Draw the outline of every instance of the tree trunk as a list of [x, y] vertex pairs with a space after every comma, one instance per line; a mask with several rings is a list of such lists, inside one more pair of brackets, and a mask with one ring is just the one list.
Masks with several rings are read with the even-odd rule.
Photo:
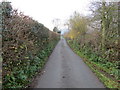
[[102, 51], [104, 51], [105, 47], [105, 35], [106, 23], [106, 19], [105, 14], [106, 16], [105, 11], [105, 2], [103, 0], [102, 5], [102, 44], [101, 42], [102, 46]]

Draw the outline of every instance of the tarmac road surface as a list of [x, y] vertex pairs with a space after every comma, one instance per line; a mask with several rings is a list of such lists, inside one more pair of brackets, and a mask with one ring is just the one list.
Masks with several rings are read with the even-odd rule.
[[98, 79], [95, 75], [90, 69], [83, 61], [79, 56], [75, 54], [67, 44], [65, 39], [61, 39], [57, 45], [49, 58], [48, 62], [46, 64], [44, 70], [44, 72], [41, 76], [37, 77], [36, 82], [34, 88], [105, 88], [104, 86]]

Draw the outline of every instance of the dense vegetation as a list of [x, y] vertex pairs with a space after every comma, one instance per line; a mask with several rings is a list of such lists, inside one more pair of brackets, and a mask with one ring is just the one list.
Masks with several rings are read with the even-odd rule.
[[69, 32], [65, 34], [65, 36], [71, 48], [79, 55], [84, 58], [84, 60], [93, 70], [99, 77], [102, 82], [107, 86], [105, 87], [114, 88], [120, 88], [120, 49], [119, 38], [120, 40], [119, 34], [119, 30], [118, 32], [119, 26], [119, 19], [118, 17], [119, 13], [118, 11], [120, 6], [119, 3], [107, 2], [95, 2], [91, 4], [91, 7], [92, 15], [88, 17], [89, 16], [83, 16], [76, 12], [70, 18], [68, 22], [69, 27], [70, 31]]
[[9, 2], [3, 2], [1, 3], [2, 9], [2, 48], [3, 56], [2, 54], [3, 60], [3, 71], [2, 75], [3, 79], [3, 88], [17, 88], [24, 87], [30, 82], [32, 77], [36, 74], [38, 70], [41, 70], [45, 63], [48, 57], [53, 49], [57, 43], [59, 39], [59, 34], [56, 33], [51, 31], [42, 24], [34, 20], [28, 16], [25, 16], [22, 12], [18, 13], [18, 11], [13, 9]]

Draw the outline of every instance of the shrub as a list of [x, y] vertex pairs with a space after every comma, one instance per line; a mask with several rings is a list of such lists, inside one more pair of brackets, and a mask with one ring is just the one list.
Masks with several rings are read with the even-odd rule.
[[[11, 10], [10, 17], [6, 17], [6, 14], [3, 13], [3, 22], [4, 20], [2, 36], [3, 38], [2, 43], [3, 53], [2, 58], [3, 56], [3, 87], [6, 88], [10, 88], [23, 87], [28, 83], [30, 78], [40, 69], [42, 68], [45, 63], [45, 59], [49, 56], [51, 51], [59, 40], [59, 34], [56, 33], [51, 31], [42, 24], [34, 20], [28, 16], [26, 16], [22, 13], [18, 13], [17, 10], [13, 10], [9, 9]], [[8, 5], [7, 1], [5, 5]], [[9, 11], [3, 10], [7, 12]], [[7, 8], [2, 8], [5, 9]], [[7, 10], [9, 10], [8, 8]]]

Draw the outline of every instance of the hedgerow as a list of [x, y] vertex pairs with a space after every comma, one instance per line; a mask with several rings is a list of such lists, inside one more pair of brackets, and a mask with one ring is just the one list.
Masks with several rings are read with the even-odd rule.
[[3, 22], [2, 41], [2, 49], [3, 55], [2, 53], [3, 61], [3, 71], [2, 75], [3, 81], [3, 88], [19, 88], [24, 87], [29, 83], [31, 79], [35, 74], [39, 70], [43, 67], [46, 61], [46, 60], [57, 43], [59, 39], [59, 34], [56, 33], [51, 31], [42, 24], [32, 19], [31, 17], [27, 16], [20, 12], [19, 14], [17, 10], [12, 9], [12, 6], [7, 2], [2, 2], [3, 14], [2, 12]]

